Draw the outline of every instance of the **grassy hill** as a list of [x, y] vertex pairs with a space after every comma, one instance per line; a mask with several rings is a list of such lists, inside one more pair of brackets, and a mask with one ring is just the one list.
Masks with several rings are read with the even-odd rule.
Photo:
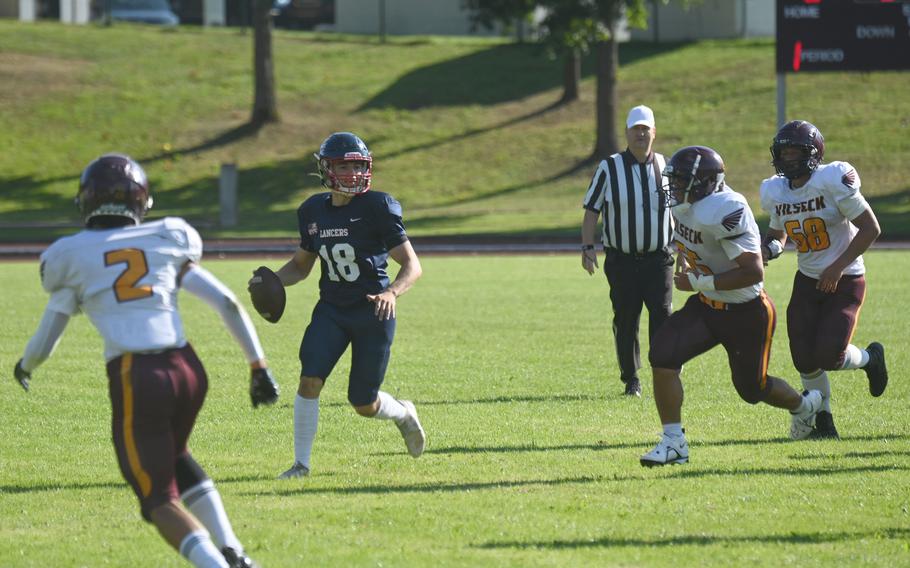
[[[594, 83], [591, 61], [586, 61], [581, 101], [567, 106], [554, 106], [560, 95], [561, 62], [548, 60], [535, 46], [465, 38], [393, 38], [384, 45], [371, 38], [276, 31], [274, 49], [281, 123], [253, 131], [245, 126], [252, 99], [252, 35], [236, 29], [181, 28], [174, 30], [118, 25], [110, 28], [0, 22], [0, 240], [45, 239], [71, 231], [76, 218], [72, 202], [81, 168], [96, 155], [113, 150], [130, 153], [147, 167], [156, 197], [155, 215], [180, 214], [197, 224], [205, 236], [294, 236], [296, 205], [318, 188], [312, 154], [331, 131], [354, 130], [365, 139], [375, 155], [375, 187], [395, 194], [404, 205], [407, 225], [412, 235], [577, 235], [581, 217], [580, 203], [594, 166], [586, 161], [592, 150], [594, 130]], [[688, 143], [714, 146], [726, 158], [729, 184], [747, 195], [756, 210], [758, 182], [772, 173], [768, 151], [776, 117], [772, 40], [621, 45], [620, 109], [644, 102], [656, 110], [658, 125], [657, 150], [667, 154]], [[828, 160], [848, 160], [859, 168], [864, 190], [884, 224], [886, 238], [910, 237], [910, 186], [904, 164], [910, 156], [910, 92], [907, 73], [831, 74], [788, 76], [788, 115], [813, 121], [826, 135]], [[219, 230], [217, 180], [220, 163], [235, 162], [240, 170], [241, 226]]]

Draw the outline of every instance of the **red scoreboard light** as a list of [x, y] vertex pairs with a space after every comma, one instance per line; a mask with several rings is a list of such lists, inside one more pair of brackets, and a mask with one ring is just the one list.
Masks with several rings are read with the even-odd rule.
[[837, 71], [910, 70], [910, 0], [777, 0], [776, 69], [778, 73]]

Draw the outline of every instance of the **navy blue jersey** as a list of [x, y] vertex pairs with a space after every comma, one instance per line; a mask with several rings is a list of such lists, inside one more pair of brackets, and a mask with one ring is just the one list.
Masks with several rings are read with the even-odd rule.
[[298, 208], [298, 222], [301, 239], [300, 248], [319, 255], [322, 272], [319, 285], [321, 299], [332, 304], [344, 306], [365, 300], [366, 294], [376, 294], [388, 287], [390, 280], [386, 271], [388, 251], [408, 240], [403, 224], [401, 206], [391, 195], [376, 191], [369, 191], [355, 197], [346, 205], [339, 207], [331, 205], [331, 193], [320, 193], [309, 198]]

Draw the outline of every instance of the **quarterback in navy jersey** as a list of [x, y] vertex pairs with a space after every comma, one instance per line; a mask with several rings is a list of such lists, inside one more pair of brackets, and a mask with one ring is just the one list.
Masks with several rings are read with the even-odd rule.
[[[322, 185], [330, 191], [309, 197], [298, 210], [300, 247], [292, 258], [276, 272], [284, 286], [290, 286], [308, 277], [317, 260], [321, 265], [320, 296], [300, 345], [301, 376], [294, 408], [294, 440], [295, 462], [280, 478], [304, 477], [309, 474], [311, 452], [318, 425], [319, 395], [330, 373], [350, 344], [352, 353], [348, 385], [348, 401], [361, 416], [394, 421], [405, 441], [409, 454], [416, 458], [424, 452], [426, 437], [412, 402], [398, 399], [379, 389], [384, 379], [395, 331], [397, 298], [411, 287], [421, 274], [420, 263], [405, 231], [400, 204], [389, 194], [371, 190], [372, 157], [365, 143], [351, 132], [332, 133], [322, 144], [316, 157]], [[401, 266], [393, 281], [387, 273], [389, 256]]]

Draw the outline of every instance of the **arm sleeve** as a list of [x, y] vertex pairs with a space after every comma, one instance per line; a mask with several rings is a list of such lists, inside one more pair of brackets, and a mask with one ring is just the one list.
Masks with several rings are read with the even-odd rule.
[[383, 202], [383, 206], [380, 212], [380, 221], [379, 223], [382, 241], [387, 250], [391, 250], [408, 240], [403, 221], [403, 212], [400, 203], [392, 197], [387, 195]]
[[843, 216], [851, 221], [866, 211], [869, 205], [861, 193], [861, 180], [855, 169], [847, 162], [836, 162], [831, 164], [831, 168], [834, 172], [834, 179], [829, 180], [828, 188], [830, 188], [838, 209]]
[[593, 177], [583, 200], [583, 208], [595, 212], [599, 212], [603, 210], [606, 199], [607, 191], [609, 184], [609, 178], [606, 160], [604, 160], [599, 165]]
[[211, 273], [199, 266], [194, 266], [183, 276], [182, 285], [184, 289], [203, 300], [219, 313], [222, 319], [232, 335], [241, 347], [249, 363], [265, 358], [264, 353], [254, 326], [247, 313], [238, 302], [235, 295]]
[[299, 233], [301, 238], [299, 248], [306, 251], [315, 253], [316, 251], [312, 241], [312, 236], [318, 231], [316, 223], [312, 223], [308, 220], [306, 207], [309, 202], [309, 200], [301, 205], [297, 211]]
[[758, 229], [751, 210], [747, 203], [743, 201], [731, 201], [725, 204], [719, 213], [720, 221], [716, 223], [707, 224], [707, 229], [718, 238], [722, 248], [729, 259], [735, 259], [745, 252], [756, 253], [761, 253]]
[[776, 230], [783, 230], [783, 227], [777, 214], [771, 194], [772, 190], [767, 180], [760, 186], [760, 205], [763, 210], [769, 214], [769, 228]]
[[31, 372], [43, 363], [54, 351], [71, 317], [67, 313], [62, 313], [48, 304], [37, 330], [27, 344], [22, 360], [22, 367], [26, 372]]

